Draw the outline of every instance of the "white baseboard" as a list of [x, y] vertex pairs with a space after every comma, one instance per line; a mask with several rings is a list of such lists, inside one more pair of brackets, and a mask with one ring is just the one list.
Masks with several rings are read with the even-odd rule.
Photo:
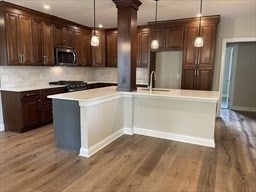
[[80, 149], [80, 153], [79, 156], [88, 157], [92, 156], [94, 154], [100, 150], [104, 147], [112, 142], [118, 138], [123, 135], [123, 129], [121, 129], [111, 135], [107, 137], [101, 141], [92, 146], [93, 147], [85, 148], [81, 147]]
[[215, 146], [215, 141], [210, 139], [206, 139], [202, 138], [189, 136], [178, 134], [153, 130], [152, 130], [141, 128], [134, 127], [134, 133], [136, 134], [143, 135], [147, 136], [160, 138], [164, 139], [177, 141], [187, 143], [193, 144], [210, 147], [214, 148]]
[[123, 133], [127, 135], [133, 135], [133, 133], [134, 135], [133, 128], [124, 127], [123, 129]]
[[248, 107], [234, 106], [232, 106], [231, 109], [233, 110], [242, 111], [255, 112], [256, 112], [256, 108]]
[[4, 124], [2, 123], [0, 123], [0, 132], [2, 132], [6, 129], [4, 129]]

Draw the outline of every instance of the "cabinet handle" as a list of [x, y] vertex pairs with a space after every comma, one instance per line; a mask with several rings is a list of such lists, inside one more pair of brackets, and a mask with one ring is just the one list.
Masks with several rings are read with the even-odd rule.
[[22, 54], [22, 64], [26, 63], [25, 62], [25, 56], [26, 55]]
[[194, 72], [194, 76], [197, 76], [197, 69], [195, 69]]
[[34, 93], [35, 94], [31, 93], [33, 94], [25, 94], [25, 98], [26, 97], [36, 96], [38, 94]]
[[197, 76], [201, 75], [200, 74], [200, 70], [198, 68], [197, 72]]
[[77, 54], [73, 53], [73, 63], [76, 63], [76, 55]]
[[21, 64], [22, 64], [22, 54], [19, 53], [18, 56], [18, 63]]
[[46, 65], [48, 63], [47, 56], [43, 56], [43, 64]]

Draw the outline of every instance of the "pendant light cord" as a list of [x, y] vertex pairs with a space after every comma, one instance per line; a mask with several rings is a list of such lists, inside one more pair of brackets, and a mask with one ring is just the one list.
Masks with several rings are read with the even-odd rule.
[[201, 34], [201, 27], [202, 13], [202, 0], [200, 2], [200, 11], [199, 24], [199, 37]]
[[93, 34], [96, 35], [95, 28], [96, 19], [95, 8], [95, 0], [94, 1], [94, 30]]
[[157, 13], [158, 9], [158, 0], [154, 0], [156, 1], [156, 5], [155, 16], [155, 40], [156, 38], [156, 30], [157, 26], [156, 28], [157, 21], [157, 19], [158, 11]]

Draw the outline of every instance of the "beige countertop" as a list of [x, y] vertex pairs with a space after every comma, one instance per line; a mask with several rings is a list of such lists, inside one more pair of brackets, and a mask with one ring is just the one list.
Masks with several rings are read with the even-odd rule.
[[16, 87], [4, 88], [0, 88], [1, 91], [11, 91], [18, 92], [29, 91], [34, 90], [47, 89], [52, 88], [65, 87], [65, 85], [56, 85], [42, 84], [44, 85], [39, 85], [23, 86]]
[[136, 91], [132, 92], [120, 92], [116, 90], [116, 86], [110, 86], [112, 87], [107, 87], [95, 89], [86, 90], [82, 91], [66, 93], [54, 95], [49, 96], [49, 98], [58, 99], [68, 100], [81, 101], [92, 101], [96, 99], [105, 98], [111, 96], [126, 95], [138, 97], [156, 97], [168, 99], [185, 100], [197, 101], [212, 102], [216, 103], [219, 99], [219, 92], [217, 91], [205, 91], [191, 90], [171, 89], [167, 89], [160, 91], [152, 91], [151, 93], [147, 90], [140, 88]]

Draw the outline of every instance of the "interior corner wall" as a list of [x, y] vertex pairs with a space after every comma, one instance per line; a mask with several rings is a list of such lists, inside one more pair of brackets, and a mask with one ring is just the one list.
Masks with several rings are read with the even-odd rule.
[[253, 13], [255, 14], [248, 16], [241, 16], [234, 18], [235, 19], [225, 17], [221, 17], [221, 19], [218, 30], [217, 40], [214, 69], [213, 86], [213, 90], [217, 90], [219, 89], [220, 69], [221, 62], [222, 46], [222, 42], [224, 38], [241, 38], [252, 37], [256, 37], [256, 12]]

